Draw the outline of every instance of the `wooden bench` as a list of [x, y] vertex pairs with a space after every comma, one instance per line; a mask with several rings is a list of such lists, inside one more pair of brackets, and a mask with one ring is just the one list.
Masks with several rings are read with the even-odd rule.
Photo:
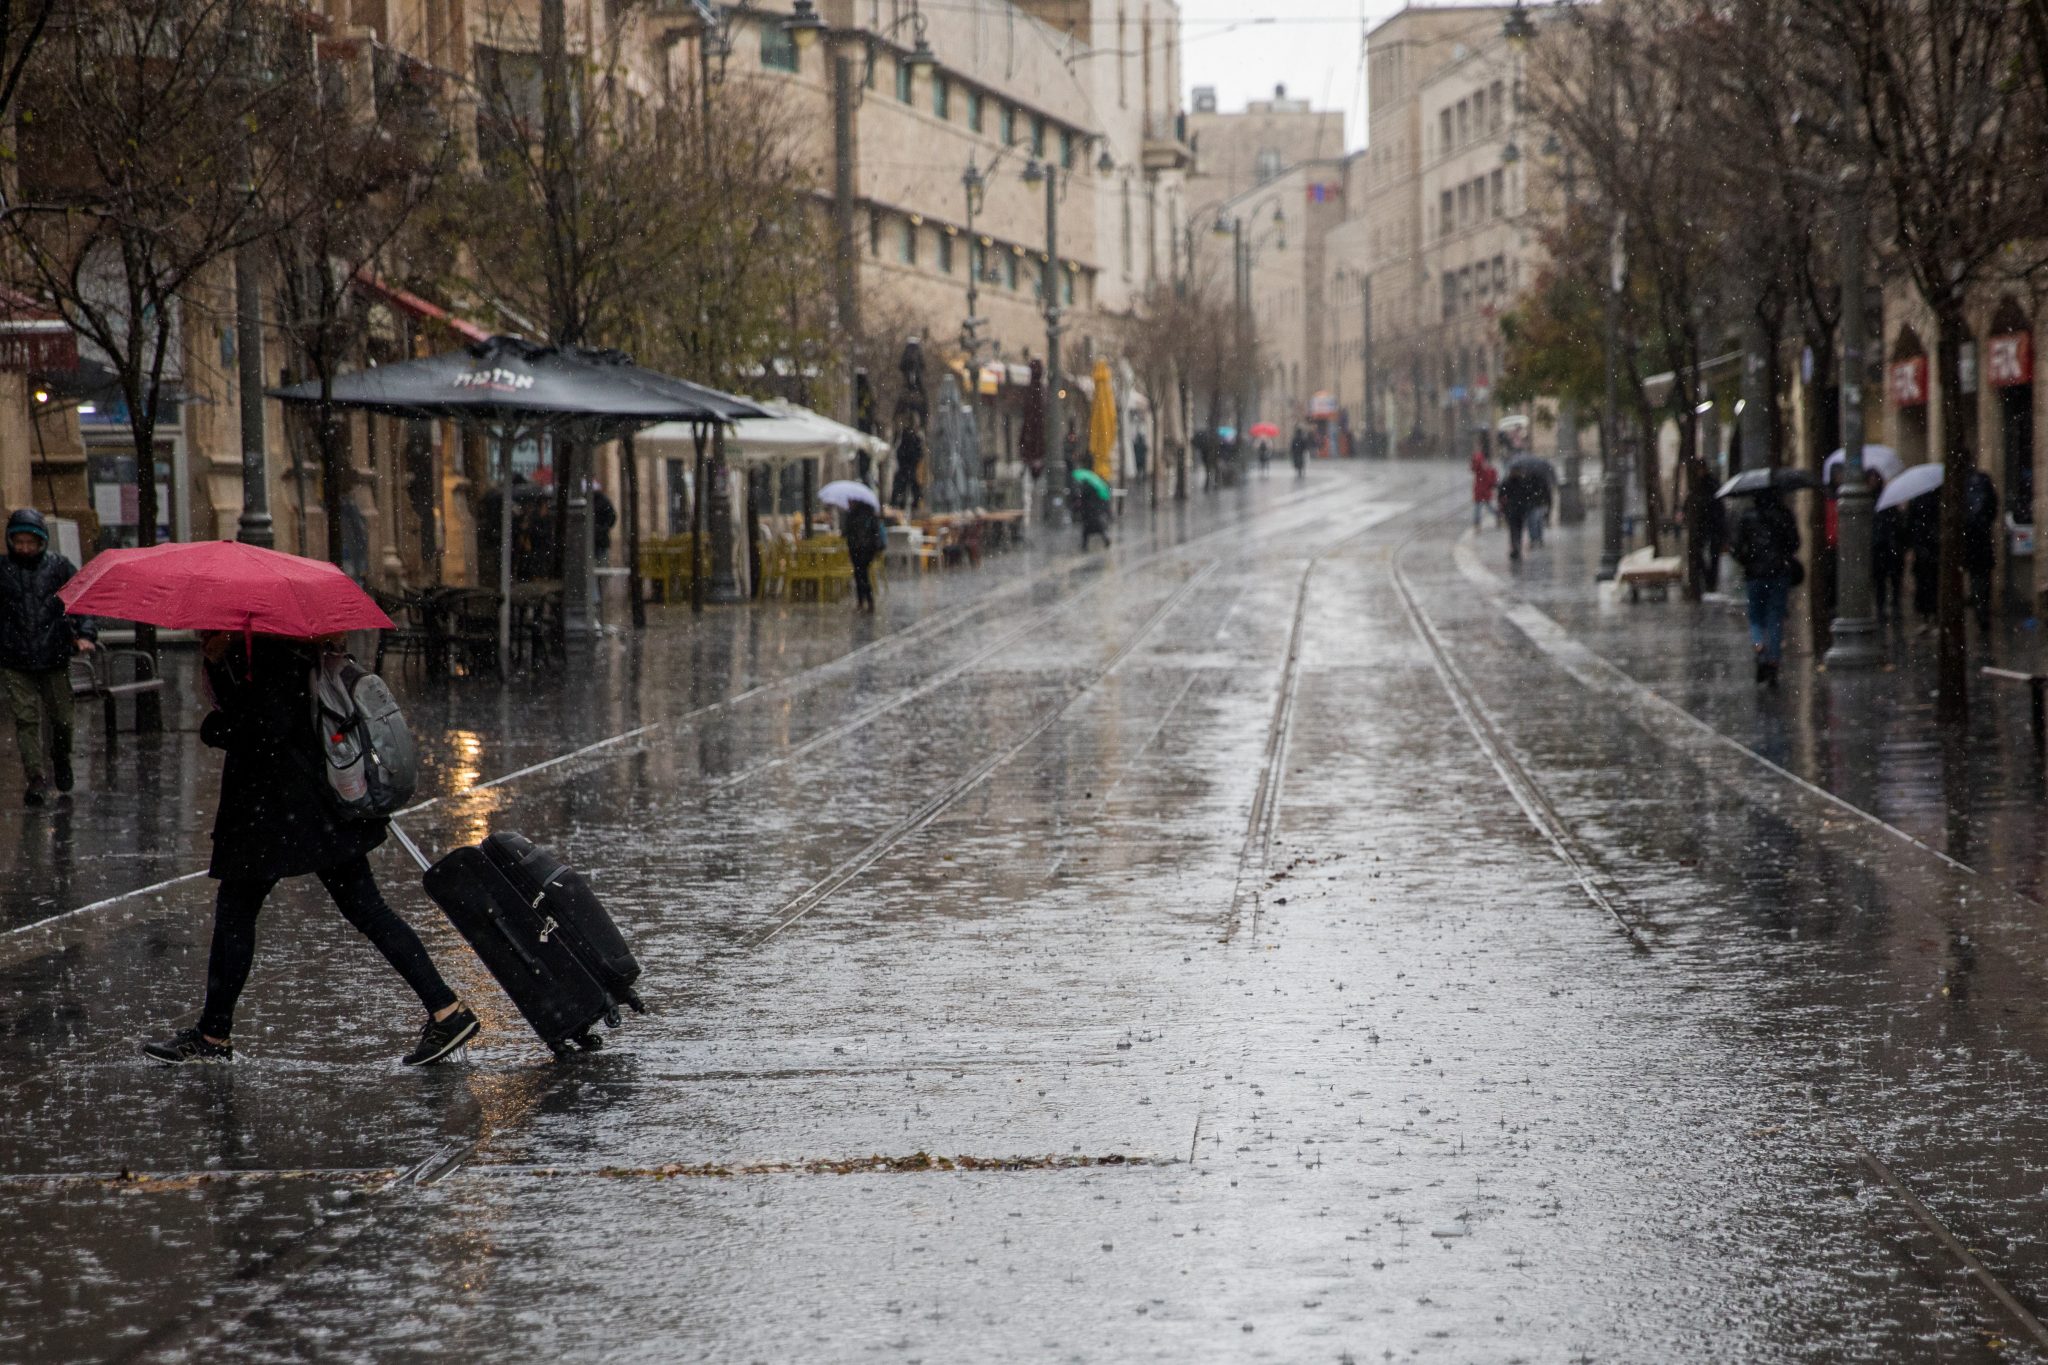
[[[118, 702], [123, 698], [136, 698], [161, 691], [165, 681], [155, 673], [153, 656], [142, 650], [97, 647], [91, 653], [74, 655], [70, 661], [70, 684], [74, 698], [93, 697], [102, 701], [105, 733], [111, 745], [118, 733]], [[116, 681], [118, 663], [123, 660], [130, 661], [130, 680], [125, 682]]]
[[1681, 556], [1656, 556], [1646, 547], [1626, 556], [1619, 562], [1615, 576], [1617, 587], [1627, 587], [1630, 602], [1638, 602], [1643, 591], [1650, 591], [1658, 601], [1667, 600], [1670, 587], [1682, 583], [1684, 575], [1683, 560]]

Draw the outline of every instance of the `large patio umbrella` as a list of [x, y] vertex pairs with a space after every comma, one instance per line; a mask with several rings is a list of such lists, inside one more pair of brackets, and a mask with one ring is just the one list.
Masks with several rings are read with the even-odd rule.
[[501, 672], [509, 669], [511, 568], [512, 447], [522, 437], [545, 434], [592, 442], [609, 441], [662, 421], [686, 421], [703, 426], [768, 415], [759, 407], [737, 397], [637, 366], [620, 352], [552, 346], [517, 337], [496, 336], [457, 351], [375, 367], [335, 378], [324, 395], [317, 380], [270, 391], [280, 401], [304, 405], [322, 404], [410, 419], [455, 421], [489, 435], [503, 451], [499, 569], [499, 663]]
[[1107, 358], [1097, 357], [1091, 378], [1093, 390], [1089, 431], [1089, 445], [1094, 473], [1107, 484], [1116, 478], [1113, 463], [1117, 439], [1117, 416], [1111, 371]]

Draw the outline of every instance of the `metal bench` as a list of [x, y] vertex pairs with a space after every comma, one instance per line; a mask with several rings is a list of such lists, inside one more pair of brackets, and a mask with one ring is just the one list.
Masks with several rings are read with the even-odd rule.
[[[74, 698], [97, 697], [102, 703], [105, 734], [111, 745], [118, 733], [118, 704], [120, 700], [160, 692], [165, 682], [155, 671], [154, 659], [147, 651], [99, 647], [89, 653], [74, 655], [70, 661], [70, 684]], [[129, 661], [129, 681], [116, 681], [119, 662]]]

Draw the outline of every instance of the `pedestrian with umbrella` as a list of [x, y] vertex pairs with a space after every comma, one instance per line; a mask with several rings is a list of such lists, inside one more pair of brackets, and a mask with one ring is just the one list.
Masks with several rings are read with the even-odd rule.
[[1812, 477], [1799, 470], [1747, 470], [1731, 479], [1716, 493], [1719, 498], [1746, 497], [1748, 504], [1735, 520], [1731, 540], [1731, 552], [1745, 573], [1747, 614], [1758, 684], [1776, 688], [1782, 657], [1783, 631], [1790, 591], [1804, 580], [1804, 568], [1800, 558], [1801, 539], [1797, 522], [1781, 496], [1784, 488], [1812, 486]]
[[851, 480], [838, 480], [825, 485], [817, 494], [820, 504], [842, 509], [842, 529], [853, 571], [857, 611], [874, 612], [875, 606], [870, 576], [872, 562], [885, 548], [886, 536], [879, 512], [879, 499], [875, 490], [864, 483]]
[[[1904, 509], [1894, 503], [1875, 511], [1872, 520], [1872, 568], [1876, 615], [1880, 625], [1903, 623], [1902, 589], [1908, 550]], [[1880, 501], [1887, 485], [1887, 477], [1873, 468], [1866, 475], [1874, 505]]]
[[1980, 633], [1989, 632], [1991, 625], [1992, 586], [2000, 502], [1995, 484], [1985, 471], [1979, 468], [1971, 471], [1965, 486], [1963, 534], [1963, 560], [1969, 583], [1969, 599]]
[[1108, 534], [1112, 493], [1109, 485], [1091, 469], [1078, 469], [1072, 474], [1074, 511], [1082, 529], [1081, 550], [1088, 550], [1091, 537], [1099, 534], [1106, 549], [1110, 547], [1110, 539]]
[[1548, 463], [1534, 456], [1520, 456], [1511, 461], [1499, 486], [1498, 505], [1508, 527], [1511, 563], [1521, 559], [1523, 537], [1533, 516], [1549, 507], [1553, 480]]
[[7, 522], [7, 554], [0, 566], [0, 677], [14, 718], [19, 756], [25, 778], [24, 804], [38, 807], [46, 801], [52, 780], [44, 769], [43, 719], [49, 718], [51, 761], [57, 791], [67, 793], [72, 789], [73, 702], [69, 674], [70, 657], [93, 650], [97, 632], [90, 616], [67, 615], [59, 593], [78, 571], [66, 558], [49, 550], [47, 525], [38, 510], [26, 507], [13, 512]]
[[1880, 514], [1892, 508], [1903, 508], [1905, 543], [1911, 554], [1911, 569], [1914, 582], [1914, 611], [1920, 619], [1920, 633], [1931, 631], [1938, 609], [1940, 552], [1940, 491], [1944, 478], [1944, 466], [1938, 461], [1910, 466], [1888, 479], [1875, 507]]
[[388, 815], [364, 815], [343, 804], [328, 773], [325, 708], [315, 709], [315, 675], [338, 670], [341, 632], [391, 627], [390, 619], [334, 565], [232, 542], [199, 542], [103, 552], [59, 594], [71, 610], [201, 632], [204, 678], [215, 705], [200, 729], [202, 742], [225, 753], [208, 875], [219, 882], [203, 1004], [197, 1024], [144, 1044], [144, 1056], [167, 1065], [232, 1060], [233, 1013], [253, 963], [256, 921], [269, 894], [280, 879], [316, 875], [346, 919], [374, 945], [417, 996], [429, 1016], [405, 1065], [436, 1063], [473, 1039], [481, 1025], [439, 974], [414, 930], [384, 901], [366, 856], [388, 836]]

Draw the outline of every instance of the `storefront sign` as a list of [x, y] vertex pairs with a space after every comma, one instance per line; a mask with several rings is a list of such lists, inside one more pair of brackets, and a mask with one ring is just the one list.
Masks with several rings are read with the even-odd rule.
[[1893, 362], [1888, 371], [1889, 390], [1893, 404], [1901, 408], [1924, 406], [1928, 401], [1927, 382], [1927, 360], [1924, 355]]
[[2032, 383], [2031, 334], [2023, 332], [1994, 336], [1989, 340], [1987, 352], [1987, 371], [1992, 387], [2013, 387]]
[[0, 372], [49, 374], [74, 372], [80, 363], [76, 336], [69, 326], [60, 321], [25, 320], [21, 321], [0, 321]]

